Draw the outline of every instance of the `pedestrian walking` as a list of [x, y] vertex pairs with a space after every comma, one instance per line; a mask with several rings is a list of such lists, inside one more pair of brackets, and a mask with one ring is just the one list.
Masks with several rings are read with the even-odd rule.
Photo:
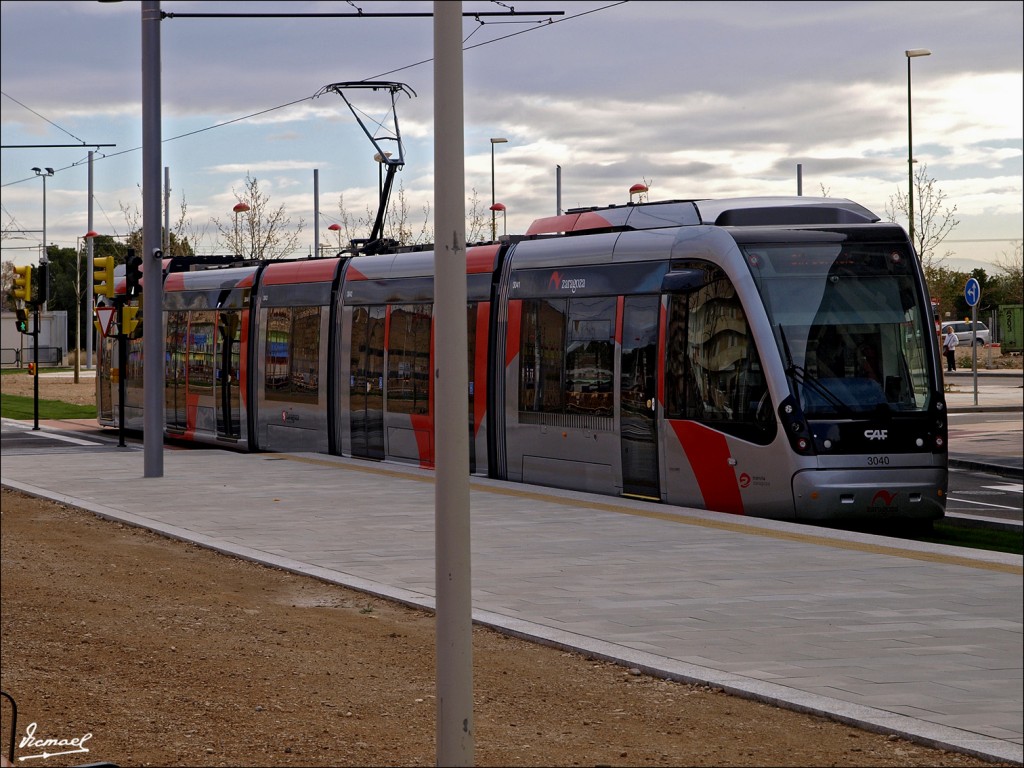
[[953, 330], [952, 326], [947, 326], [945, 330], [945, 336], [943, 342], [943, 348], [947, 363], [947, 372], [956, 372], [955, 350], [958, 344], [958, 338], [956, 334]]

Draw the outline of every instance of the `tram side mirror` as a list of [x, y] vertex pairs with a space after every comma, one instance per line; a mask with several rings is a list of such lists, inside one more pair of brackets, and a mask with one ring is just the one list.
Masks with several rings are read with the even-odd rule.
[[691, 269], [686, 269], [667, 273], [663, 278], [662, 291], [666, 293], [684, 293], [696, 290], [704, 286], [706, 282], [706, 274], [703, 270]]

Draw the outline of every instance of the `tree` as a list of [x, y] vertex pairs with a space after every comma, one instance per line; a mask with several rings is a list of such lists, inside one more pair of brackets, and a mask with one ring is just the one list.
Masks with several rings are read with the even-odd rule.
[[[390, 203], [384, 223], [384, 236], [400, 245], [425, 245], [434, 242], [434, 232], [430, 225], [431, 211], [429, 203], [425, 203], [422, 208], [423, 220], [415, 234], [409, 222], [409, 207], [405, 190], [400, 181], [396, 196]], [[339, 250], [346, 247], [354, 239], [366, 237], [370, 234], [377, 213], [367, 205], [365, 215], [355, 216], [347, 211], [343, 194], [338, 200], [340, 227], [338, 234]], [[466, 243], [479, 242], [490, 239], [490, 210], [483, 207], [477, 189], [473, 188], [467, 203]]]
[[196, 228], [192, 220], [187, 214], [187, 205], [182, 194], [178, 218], [170, 232], [169, 239], [169, 251], [168, 256], [190, 256], [195, 255], [198, 245], [205, 236], [207, 226], [200, 231]]
[[940, 320], [962, 317], [966, 304], [963, 294], [963, 288], [969, 275], [963, 272], [955, 271], [939, 264], [926, 270], [926, 281], [931, 299], [939, 304]]
[[[182, 195], [178, 219], [170, 230], [166, 257], [195, 255], [194, 245], [198, 244], [201, 235], [197, 235], [191, 220], [187, 216], [187, 205]], [[120, 203], [120, 208], [127, 226], [126, 240], [119, 263], [124, 260], [124, 253], [127, 248], [134, 248], [137, 254], [142, 255], [144, 237], [141, 212], [137, 205], [131, 205], [124, 203]], [[161, 224], [161, 248], [166, 233]]]
[[996, 266], [1000, 273], [990, 280], [990, 287], [992, 295], [992, 301], [995, 306], [1024, 303], [1024, 258], [1021, 241], [1014, 241], [1012, 245], [1013, 249], [1012, 253], [1003, 252], [1002, 257], [996, 261]]
[[286, 216], [283, 204], [276, 209], [271, 209], [269, 196], [260, 189], [258, 179], [247, 174], [242, 194], [232, 189], [238, 202], [248, 206], [247, 210], [237, 214], [227, 223], [215, 217], [210, 219], [219, 231], [219, 244], [231, 252], [252, 259], [278, 259], [298, 250], [299, 236], [304, 226], [304, 221], [300, 219], [296, 228], [291, 230], [291, 219]]
[[[50, 311], [66, 311], [67, 335], [69, 341], [75, 339], [75, 321], [78, 314], [76, 307], [81, 305], [81, 299], [86, 289], [86, 283], [84, 279], [85, 259], [79, 259], [75, 248], [58, 247], [50, 245], [47, 250], [48, 263], [49, 297], [46, 305]], [[80, 266], [82, 273], [75, 272]], [[76, 295], [79, 302], [76, 306]]]
[[[914, 176], [914, 240], [913, 245], [920, 258], [930, 285], [929, 271], [942, 266], [942, 262], [952, 253], [948, 251], [941, 257], [935, 258], [936, 250], [949, 234], [958, 226], [959, 222], [954, 215], [957, 209], [955, 205], [951, 208], [942, 207], [947, 195], [936, 186], [936, 180], [927, 176], [927, 166], [923, 164], [917, 167]], [[909, 201], [907, 195], [898, 188], [896, 196], [891, 198], [886, 205], [886, 214], [890, 221], [896, 222], [898, 214], [909, 220]]]
[[13, 288], [15, 271], [14, 271], [15, 265], [13, 261], [4, 261], [0, 267], [0, 291], [2, 291], [4, 309], [15, 310], [15, 303], [10, 295]]

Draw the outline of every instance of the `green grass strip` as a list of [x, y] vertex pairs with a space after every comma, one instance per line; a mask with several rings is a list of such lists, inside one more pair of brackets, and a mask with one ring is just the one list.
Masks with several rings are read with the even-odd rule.
[[[97, 410], [95, 405], [74, 405], [60, 401], [39, 399], [39, 419], [51, 420], [96, 418]], [[35, 420], [35, 409], [34, 398], [22, 396], [0, 394], [0, 417], [18, 420]]]

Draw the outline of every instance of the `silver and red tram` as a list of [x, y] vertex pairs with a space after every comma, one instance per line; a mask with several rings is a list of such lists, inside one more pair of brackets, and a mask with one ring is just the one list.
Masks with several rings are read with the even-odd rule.
[[[947, 468], [945, 405], [930, 305], [920, 265], [903, 230], [849, 200], [799, 197], [679, 201], [576, 210], [535, 222], [525, 235], [467, 250], [468, 412], [472, 472], [494, 478], [778, 519], [826, 520], [887, 518], [928, 522], [944, 515]], [[164, 264], [165, 435], [252, 451], [307, 451], [434, 466], [433, 319], [433, 251], [408, 249], [390, 253], [224, 266]], [[116, 344], [102, 346], [98, 392], [100, 424], [117, 427]], [[141, 430], [142, 341], [128, 343], [125, 427]]]

